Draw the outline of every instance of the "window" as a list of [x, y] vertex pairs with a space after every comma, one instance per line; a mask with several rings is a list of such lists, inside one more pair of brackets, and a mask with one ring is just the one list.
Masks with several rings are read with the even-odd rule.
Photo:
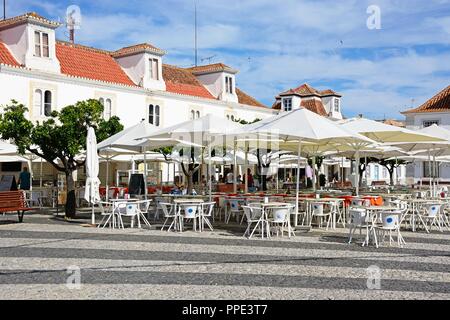
[[35, 51], [34, 55], [38, 57], [49, 57], [49, 37], [47, 33], [46, 33], [35, 31]]
[[432, 161], [431, 166], [431, 175], [430, 172], [430, 163], [426, 161], [427, 162], [423, 162], [423, 177], [425, 178], [429, 178], [434, 176], [435, 178], [439, 178], [440, 176], [440, 167], [437, 165], [435, 169]]
[[159, 63], [158, 59], [150, 59], [149, 62], [149, 74], [151, 79], [155, 80], [159, 80]]
[[334, 111], [336, 112], [340, 112], [340, 100], [336, 98], [335, 100], [334, 98]]
[[195, 118], [195, 111], [193, 110], [191, 110], [191, 115], [190, 120], [194, 120]]
[[235, 121], [235, 119], [234, 115], [231, 115], [230, 119], [232, 120], [230, 121]]
[[226, 76], [228, 77], [225, 77], [226, 87], [226, 92], [230, 94], [233, 94], [233, 79], [234, 78]]
[[292, 111], [292, 99], [290, 98], [288, 99], [283, 99], [283, 105], [284, 111]]
[[160, 109], [159, 105], [153, 106], [155, 105], [149, 105], [149, 123], [153, 125], [158, 126], [160, 125]]
[[438, 125], [439, 125], [439, 120], [425, 120], [427, 121], [423, 121], [423, 126], [424, 128], [429, 127], [435, 124]]
[[109, 120], [111, 118], [112, 114], [112, 103], [111, 99], [106, 99], [106, 101], [104, 105], [104, 109], [103, 116], [105, 120]]
[[200, 112], [198, 111], [197, 110], [196, 115], [197, 119], [200, 118]]
[[42, 94], [42, 90], [38, 89], [34, 91], [34, 103], [33, 114], [36, 116], [41, 116], [43, 113], [43, 106], [42, 101], [43, 103]]
[[51, 91], [47, 90], [44, 94], [44, 116], [49, 117], [51, 116], [52, 108], [52, 95]]

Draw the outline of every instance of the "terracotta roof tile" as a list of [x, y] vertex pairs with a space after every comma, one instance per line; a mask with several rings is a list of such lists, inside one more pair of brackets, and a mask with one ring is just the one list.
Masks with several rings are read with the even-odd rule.
[[401, 114], [420, 113], [443, 112], [450, 112], [450, 86], [448, 86], [440, 92], [422, 105], [417, 108], [403, 112]]
[[185, 69], [195, 74], [207, 73], [216, 72], [220, 72], [225, 71], [233, 73], [237, 73], [237, 70], [235, 70], [228, 66], [222, 63], [214, 63], [216, 64], [212, 64], [188, 68]]
[[0, 28], [8, 27], [23, 23], [27, 21], [31, 21], [47, 25], [50, 27], [54, 27], [55, 28], [61, 25], [60, 24], [59, 22], [52, 21], [46, 18], [45, 18], [34, 12], [30, 12], [28, 13], [14, 17], [3, 20], [0, 21]]
[[309, 99], [307, 100], [302, 100], [301, 105], [303, 107], [322, 116], [328, 116], [328, 115], [324, 107], [322, 102], [317, 100], [318, 99]]
[[126, 55], [137, 52], [146, 51], [150, 51], [159, 55], [164, 55], [165, 51], [147, 43], [141, 43], [143, 44], [139, 44], [122, 48], [112, 53], [113, 56], [116, 57]]
[[165, 64], [163, 67], [163, 77], [165, 81], [166, 85], [166, 91], [174, 93], [188, 95], [205, 98], [214, 99], [216, 98], [197, 80], [197, 78], [188, 70]]
[[268, 107], [258, 101], [254, 98], [250, 96], [238, 88], [236, 86], [236, 93], [238, 97], [238, 101], [241, 105], [242, 104], [259, 107], [267, 108]]
[[4, 43], [0, 42], [0, 63], [12, 66], [19, 66], [19, 64], [13, 56], [9, 50]]
[[319, 91], [309, 85], [309, 84], [305, 83], [294, 89], [290, 89], [284, 92], [280, 93], [280, 96], [293, 95], [298, 95], [302, 97], [306, 97], [315, 96], [319, 97], [332, 96], [336, 96], [341, 97], [341, 95], [330, 89]]
[[64, 42], [57, 41], [56, 46], [56, 54], [61, 66], [61, 72], [66, 75], [120, 84], [132, 86], [136, 86], [133, 82], [126, 74], [119, 65], [109, 53], [105, 51]]

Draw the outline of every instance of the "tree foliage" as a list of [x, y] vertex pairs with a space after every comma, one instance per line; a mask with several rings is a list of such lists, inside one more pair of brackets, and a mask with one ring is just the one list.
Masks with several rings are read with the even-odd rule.
[[72, 191], [73, 187], [70, 183], [72, 172], [85, 165], [85, 160], [77, 158], [86, 148], [86, 139], [88, 127], [94, 127], [98, 143], [124, 129], [117, 116], [112, 117], [107, 121], [103, 119], [103, 106], [98, 100], [92, 99], [78, 102], [74, 105], [70, 105], [59, 111], [53, 111], [48, 119], [41, 122], [34, 123], [27, 118], [28, 109], [22, 104], [14, 100], [9, 104], [2, 107], [4, 113], [0, 117], [0, 135], [2, 139], [9, 140], [18, 147], [18, 152], [23, 155], [28, 151], [44, 159], [60, 172], [64, 172], [67, 178], [68, 192]]

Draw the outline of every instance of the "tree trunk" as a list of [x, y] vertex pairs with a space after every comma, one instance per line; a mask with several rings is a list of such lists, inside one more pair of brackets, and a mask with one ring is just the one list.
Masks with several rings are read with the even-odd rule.
[[388, 170], [390, 177], [390, 185], [393, 186], [394, 186], [394, 170]]
[[65, 207], [65, 214], [67, 218], [75, 218], [76, 214], [76, 204], [75, 187], [72, 172], [66, 172], [67, 192], [67, 197]]
[[190, 195], [192, 194], [193, 188], [193, 174], [189, 174], [187, 177], [188, 182], [187, 189], [187, 194]]
[[261, 183], [262, 191], [267, 191], [267, 176], [265, 175], [261, 175]]

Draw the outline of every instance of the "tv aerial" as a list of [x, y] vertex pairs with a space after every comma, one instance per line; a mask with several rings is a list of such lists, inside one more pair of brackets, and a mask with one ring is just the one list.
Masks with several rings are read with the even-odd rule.
[[212, 56], [206, 57], [201, 59], [201, 62], [203, 62], [207, 60], [208, 60], [208, 64], [211, 64], [212, 60], [218, 55], [214, 55]]

